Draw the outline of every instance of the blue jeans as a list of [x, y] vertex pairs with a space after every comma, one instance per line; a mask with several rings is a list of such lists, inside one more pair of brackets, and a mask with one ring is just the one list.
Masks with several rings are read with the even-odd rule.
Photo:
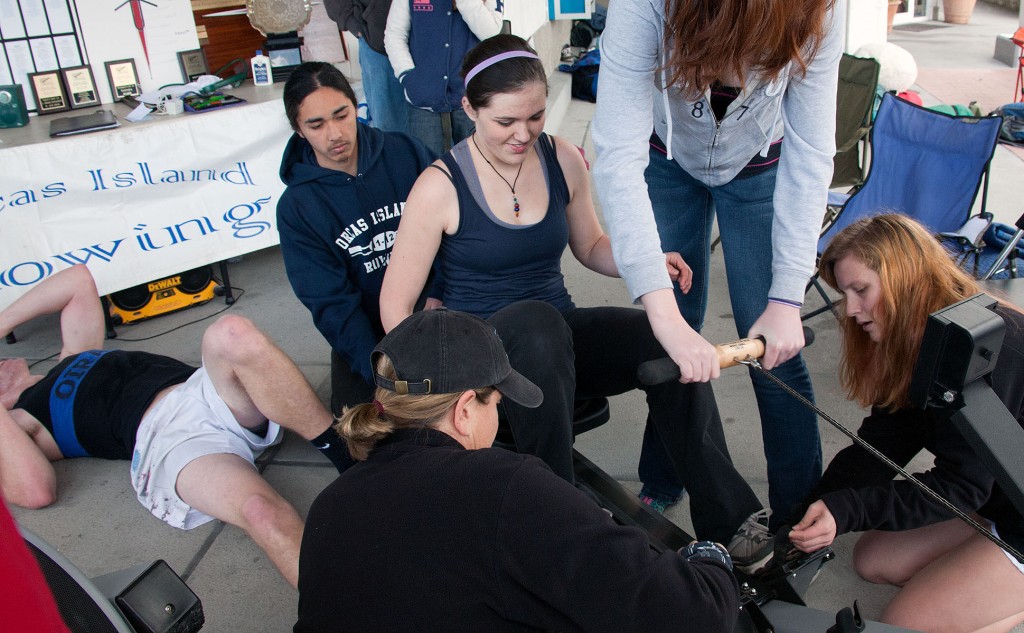
[[407, 106], [402, 87], [397, 79], [387, 56], [374, 50], [360, 37], [359, 42], [359, 59], [362, 85], [367, 104], [370, 125], [381, 130], [391, 132], [408, 132], [408, 121]]
[[[645, 175], [663, 250], [680, 252], [693, 271], [693, 286], [686, 296], [675, 288], [677, 302], [684, 318], [697, 332], [702, 329], [707, 303], [711, 233], [714, 219], [717, 215], [735, 324], [740, 337], [744, 337], [766, 307], [771, 283], [773, 199], [777, 167], [711, 189], [694, 179], [674, 161], [668, 161], [663, 153], [652, 150]], [[822, 460], [816, 415], [763, 375], [751, 369], [751, 376], [760, 414], [769, 486], [769, 504], [773, 511], [772, 528], [777, 527], [787, 520], [793, 507], [801, 502], [821, 476]], [[801, 354], [772, 370], [779, 379], [813, 402], [811, 382]], [[660, 442], [647, 441], [650, 435], [645, 433], [644, 449], [641, 455], [642, 470], [651, 468], [650, 459], [670, 465]]]
[[438, 113], [417, 108], [407, 103], [409, 122], [409, 133], [420, 140], [432, 151], [439, 156], [445, 153], [453, 146], [470, 135], [474, 128], [473, 123], [461, 108], [452, 112]]

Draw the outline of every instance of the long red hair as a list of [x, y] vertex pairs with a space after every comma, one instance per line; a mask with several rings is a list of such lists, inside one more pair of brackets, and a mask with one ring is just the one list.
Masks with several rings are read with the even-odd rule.
[[835, 236], [822, 255], [819, 264], [819, 277], [838, 290], [835, 274], [835, 263], [850, 255], [879, 275], [881, 288], [879, 304], [883, 330], [881, 342], [874, 343], [853, 318], [843, 316], [840, 320], [843, 336], [842, 381], [850, 397], [863, 405], [875, 405], [892, 411], [908, 405], [907, 394], [913, 369], [916, 363], [928, 314], [982, 291], [976, 281], [962, 270], [938, 241], [925, 227], [908, 217], [896, 214], [883, 214], [859, 220]]
[[747, 70], [754, 70], [767, 80], [774, 80], [791, 61], [797, 64], [796, 76], [802, 76], [816, 53], [825, 34], [825, 21], [835, 0], [665, 0], [665, 45], [668, 55], [669, 84], [680, 87], [689, 98], [696, 98], [717, 80], [729, 77], [744, 78]]

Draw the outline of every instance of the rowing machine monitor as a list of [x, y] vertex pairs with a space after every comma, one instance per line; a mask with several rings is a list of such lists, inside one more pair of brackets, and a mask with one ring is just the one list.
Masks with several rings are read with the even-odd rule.
[[953, 409], [952, 421], [974, 451], [992, 473], [999, 485], [1020, 512], [1024, 513], [1024, 463], [1019, 459], [1024, 452], [1024, 432], [984, 378], [996, 366], [1006, 326], [1002, 318], [991, 309], [998, 303], [986, 294], [978, 294], [931, 314], [926, 325], [919, 357], [912, 378], [909, 394], [912, 405], [922, 408], [928, 406]]
[[997, 301], [984, 294], [979, 294], [932, 313], [928, 319], [908, 394], [912, 405], [918, 408], [929, 406], [960, 409], [964, 406], [963, 390], [966, 386], [990, 373], [995, 366], [1003, 339], [1005, 325], [1001, 317], [992, 311]]

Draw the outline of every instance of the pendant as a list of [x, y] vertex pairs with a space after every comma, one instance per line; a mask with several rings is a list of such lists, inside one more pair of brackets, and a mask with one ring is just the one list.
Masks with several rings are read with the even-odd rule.
[[514, 214], [516, 218], [518, 218], [520, 214], [520, 206], [517, 198], [514, 194], [513, 198], [514, 206]]

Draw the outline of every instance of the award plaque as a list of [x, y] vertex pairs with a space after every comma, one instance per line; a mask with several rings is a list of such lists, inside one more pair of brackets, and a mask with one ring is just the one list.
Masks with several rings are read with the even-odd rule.
[[181, 51], [177, 53], [179, 63], [185, 83], [195, 81], [198, 77], [209, 73], [207, 60], [202, 49], [193, 49], [195, 50]]
[[72, 68], [62, 69], [61, 72], [68, 95], [71, 108], [76, 109], [100, 105], [100, 100], [91, 68], [87, 66], [78, 66]]
[[32, 73], [27, 75], [33, 90], [37, 113], [44, 114], [66, 111], [70, 109], [68, 98], [59, 71], [48, 71], [44, 72]]
[[114, 102], [126, 97], [138, 97], [142, 92], [134, 60], [130, 59], [105, 62], [106, 70]]
[[252, 26], [262, 34], [287, 33], [301, 29], [309, 22], [312, 10], [310, 0], [246, 0], [247, 15]]

